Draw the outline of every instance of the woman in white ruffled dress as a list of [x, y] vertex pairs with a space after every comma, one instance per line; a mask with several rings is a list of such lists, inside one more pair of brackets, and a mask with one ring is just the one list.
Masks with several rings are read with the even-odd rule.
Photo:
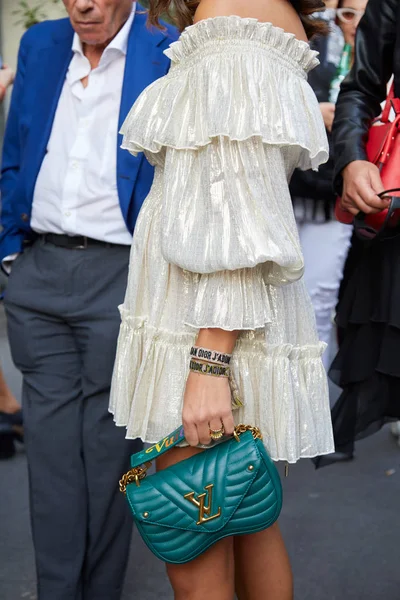
[[[259, 426], [271, 459], [291, 462], [332, 452], [333, 446], [326, 377], [321, 358], [324, 346], [317, 338], [312, 308], [302, 280], [304, 266], [287, 183], [296, 167], [314, 170], [329, 157], [323, 121], [313, 92], [307, 82], [307, 72], [318, 64], [315, 52], [311, 51], [305, 37], [319, 27], [305, 16], [324, 5], [320, 0], [206, 0], [196, 1], [174, 0], [175, 16], [183, 34], [167, 51], [172, 63], [170, 73], [147, 88], [136, 102], [123, 127], [123, 146], [135, 155], [143, 151], [156, 170], [153, 187], [142, 208], [135, 231], [113, 381], [110, 409], [117, 425], [127, 427], [127, 437], [155, 443], [183, 423], [188, 447], [172, 450], [157, 460], [159, 470], [200, 451], [196, 446], [209, 444], [211, 433], [224, 428], [226, 434], [233, 433], [234, 421]], [[177, 600], [232, 600], [235, 590], [240, 600], [291, 600], [292, 582], [289, 560], [277, 525], [261, 533], [222, 540], [197, 559], [184, 565], [168, 565], [168, 574]], [[233, 355], [231, 365], [243, 406], [236, 408], [228, 379], [189, 372], [190, 349], [193, 344]], [[170, 0], [150, 0], [150, 19], [153, 25], [171, 4]]]

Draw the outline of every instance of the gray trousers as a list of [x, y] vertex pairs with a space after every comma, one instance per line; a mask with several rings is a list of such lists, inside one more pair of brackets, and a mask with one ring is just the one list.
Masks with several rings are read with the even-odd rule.
[[109, 391], [120, 320], [117, 307], [123, 300], [127, 278], [129, 247], [93, 247], [83, 250], [69, 250], [38, 241], [16, 260], [11, 273], [5, 299], [10, 346], [14, 362], [23, 374], [23, 405], [29, 474], [31, 519], [37, 569], [39, 600], [120, 600], [131, 538], [132, 521], [125, 499], [118, 491], [118, 481], [122, 473], [129, 469], [129, 454], [140, 449], [139, 443], [125, 441], [125, 429], [116, 427], [108, 410]]

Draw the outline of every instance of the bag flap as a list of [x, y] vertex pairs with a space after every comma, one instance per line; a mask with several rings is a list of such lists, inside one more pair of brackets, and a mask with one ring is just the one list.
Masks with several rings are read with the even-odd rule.
[[240, 443], [233, 439], [218, 445], [146, 478], [141, 481], [139, 486], [132, 484], [127, 487], [127, 498], [135, 518], [143, 522], [165, 527], [200, 532], [215, 532], [223, 528], [233, 515], [242, 501], [258, 473], [262, 460], [252, 433], [248, 431], [240, 436]]
[[400, 114], [396, 114], [395, 120], [380, 125], [378, 122], [369, 129], [368, 139], [366, 147], [367, 155], [369, 161], [375, 164], [386, 162], [390, 156], [394, 144], [398, 143], [398, 139], [400, 119]]
[[388, 136], [392, 134], [393, 124], [391, 123], [385, 123], [377, 122], [369, 129], [368, 139], [366, 147], [367, 156], [369, 161], [375, 164], [379, 162], [386, 140], [387, 142]]

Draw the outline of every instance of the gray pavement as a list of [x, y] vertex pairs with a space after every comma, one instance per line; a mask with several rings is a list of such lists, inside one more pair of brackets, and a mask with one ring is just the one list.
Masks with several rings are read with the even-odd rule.
[[[303, 461], [291, 468], [288, 479], [284, 480], [285, 499], [281, 525], [290, 553], [294, 571], [296, 600], [400, 600], [400, 521], [399, 517], [400, 495], [400, 450], [386, 428], [375, 436], [360, 443], [357, 449], [357, 459], [351, 463], [331, 466], [316, 472], [309, 461]], [[29, 517], [27, 501], [27, 473], [24, 453], [21, 448], [17, 457], [9, 461], [0, 461], [0, 600], [35, 600], [35, 580], [33, 551], [29, 528]], [[135, 531], [133, 536], [130, 561], [123, 600], [173, 600], [166, 578], [163, 566], [150, 554]], [[0, 352], [1, 362], [9, 382], [16, 394], [20, 394], [20, 378], [12, 366], [6, 341], [4, 317], [0, 308]]]

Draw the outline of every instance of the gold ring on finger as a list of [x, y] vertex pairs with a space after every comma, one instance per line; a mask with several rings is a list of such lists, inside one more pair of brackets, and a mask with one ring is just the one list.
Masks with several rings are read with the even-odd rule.
[[218, 440], [222, 438], [225, 432], [223, 425], [220, 429], [214, 430], [210, 428], [210, 436], [212, 440]]

